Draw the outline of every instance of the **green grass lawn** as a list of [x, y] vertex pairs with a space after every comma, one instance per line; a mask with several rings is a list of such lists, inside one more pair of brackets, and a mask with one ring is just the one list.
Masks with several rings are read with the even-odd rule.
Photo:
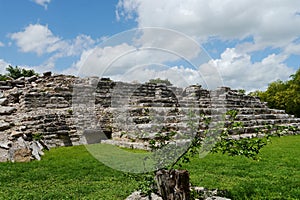
[[235, 199], [300, 199], [300, 135], [277, 138], [272, 138], [272, 143], [268, 145], [261, 150], [261, 161], [255, 161], [242, 157], [231, 157], [218, 154], [207, 155], [204, 159], [193, 159], [192, 162], [184, 167], [189, 170], [192, 184], [206, 187], [211, 189], [216, 188], [228, 191], [228, 197]]
[[[48, 151], [41, 161], [35, 161], [28, 163], [0, 163], [0, 199], [108, 199], [124, 199], [137, 188], [138, 182], [121, 172], [107, 167], [90, 155], [84, 146], [77, 146], [75, 147], [59, 148]], [[228, 191], [227, 195], [233, 199], [300, 199], [300, 136], [289, 136], [280, 138], [273, 138], [272, 143], [263, 148], [260, 161], [254, 161], [240, 157], [230, 157], [218, 154], [209, 155], [202, 159], [198, 158], [194, 158], [191, 163], [183, 167], [189, 170], [192, 184], [212, 189], [215, 188]]]

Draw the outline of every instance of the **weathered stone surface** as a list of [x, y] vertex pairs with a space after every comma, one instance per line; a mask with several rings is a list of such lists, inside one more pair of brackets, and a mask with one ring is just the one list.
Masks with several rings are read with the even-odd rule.
[[30, 149], [24, 148], [20, 148], [22, 149], [18, 149], [14, 151], [13, 161], [16, 162], [29, 162], [31, 160], [32, 152]]
[[105, 144], [109, 144], [125, 148], [134, 149], [140, 149], [147, 150], [151, 150], [151, 149], [148, 142], [141, 142], [143, 141], [137, 142], [122, 141], [118, 140], [101, 140], [101, 143]]
[[[148, 140], [158, 138], [157, 133], [164, 135], [174, 132], [180, 133], [172, 138], [181, 141], [186, 134], [192, 132], [187, 123], [190, 121], [190, 110], [197, 116], [192, 121], [199, 126], [199, 133], [209, 127], [203, 120], [202, 114], [215, 120], [210, 126], [214, 125], [227, 110], [233, 109], [240, 111], [237, 120], [243, 122], [245, 126], [242, 136], [232, 133], [232, 138], [236, 139], [255, 136], [255, 129], [267, 125], [281, 125], [300, 128], [300, 120], [280, 110], [270, 109], [257, 98], [240, 94], [236, 91], [229, 88], [223, 87], [213, 91], [209, 91], [198, 85], [193, 85], [186, 88], [169, 87], [159, 84], [144, 84], [115, 82], [107, 78], [92, 77], [88, 78], [80, 78], [64, 75], [53, 75], [49, 73], [42, 77], [36, 76], [16, 80], [0, 81], [0, 121], [1, 141], [12, 142], [12, 147], [8, 150], [15, 150], [24, 148], [31, 149], [36, 147], [30, 147], [33, 140], [42, 142], [44, 148], [103, 142], [126, 147], [148, 149]], [[42, 152], [33, 151], [34, 157], [39, 158]], [[295, 134], [291, 130], [284, 134]], [[9, 160], [13, 160], [13, 156], [9, 156]]]
[[2, 120], [0, 120], [0, 131], [2, 131], [6, 130], [10, 128], [10, 124]]
[[16, 147], [25, 148], [29, 147], [28, 146], [28, 145], [24, 139], [23, 137], [19, 137], [15, 143], [14, 143]]
[[0, 104], [1, 106], [5, 106], [9, 103], [8, 102], [7, 98], [1, 98], [0, 100]]
[[[141, 195], [142, 194], [138, 191], [136, 191], [131, 194], [131, 195], [126, 198], [126, 200], [163, 200], [163, 198], [154, 193], [151, 193], [151, 198], [147, 197], [149, 196]], [[231, 199], [214, 195], [213, 194], [218, 192], [210, 191], [202, 187], [198, 187], [196, 188], [201, 188], [201, 191], [197, 191], [202, 194], [201, 195], [202, 198], [198, 199], [209, 200], [231, 200]], [[194, 189], [193, 187], [192, 189]]]
[[11, 146], [12, 142], [8, 141], [4, 142], [0, 142], [0, 148], [8, 150]]
[[209, 200], [231, 200], [231, 199], [219, 196], [218, 195], [219, 193], [223, 193], [217, 190], [218, 189], [213, 190], [209, 190], [203, 187], [191, 187], [191, 190], [198, 195], [198, 199]]
[[30, 148], [32, 151], [32, 155], [35, 159], [40, 160], [41, 160], [41, 156], [44, 155], [44, 154], [42, 150], [43, 150], [43, 146], [37, 141], [33, 141], [32, 143], [31, 141]]
[[4, 106], [0, 106], [0, 115], [11, 114], [15, 111], [16, 111], [16, 108], [14, 107]]
[[137, 191], [136, 191], [126, 198], [126, 200], [164, 200], [156, 194], [152, 193], [151, 196], [151, 198], [150, 198], [147, 196], [145, 196], [141, 195], [141, 193]]
[[103, 140], [106, 140], [107, 138], [106, 136], [101, 129], [87, 129], [89, 130], [84, 130], [83, 135], [85, 138], [87, 144], [94, 144], [99, 143]]
[[6, 85], [4, 86], [0, 86], [0, 89], [3, 90], [8, 90], [14, 88], [12, 86]]
[[45, 77], [50, 77], [52, 74], [52, 72], [48, 71], [49, 72], [44, 72], [43, 75]]
[[31, 83], [32, 82], [37, 80], [39, 78], [35, 75], [30, 77], [25, 77], [25, 80]]
[[4, 162], [8, 161], [8, 150], [1, 148], [0, 149], [0, 162]]

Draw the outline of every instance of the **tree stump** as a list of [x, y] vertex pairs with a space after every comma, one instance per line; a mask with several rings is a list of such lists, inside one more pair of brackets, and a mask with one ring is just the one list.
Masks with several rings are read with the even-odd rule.
[[162, 200], [189, 200], [190, 198], [190, 193], [189, 174], [187, 170], [160, 170], [156, 172], [155, 179], [157, 186], [159, 195], [164, 199]]

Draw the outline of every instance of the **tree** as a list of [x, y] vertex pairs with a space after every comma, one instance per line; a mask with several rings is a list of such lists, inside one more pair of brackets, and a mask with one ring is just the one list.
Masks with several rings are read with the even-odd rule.
[[30, 77], [34, 75], [38, 75], [37, 74], [34, 70], [27, 70], [23, 68], [19, 68], [18, 66], [13, 67], [10, 65], [5, 69], [8, 71], [7, 76], [9, 76], [15, 79], [22, 77]]
[[246, 90], [242, 89], [238, 89], [238, 93], [241, 94], [245, 94], [246, 92]]
[[298, 117], [300, 117], [300, 68], [299, 68], [296, 73], [290, 76], [291, 80], [286, 81], [284, 82], [280, 80], [270, 83], [266, 91], [265, 92], [259, 91], [257, 91], [251, 94], [252, 95], [260, 97], [261, 100], [267, 102], [269, 107], [272, 108], [285, 110], [287, 113], [292, 114]]
[[14, 67], [10, 65], [6, 68], [7, 73], [4, 75], [0, 74], [0, 80], [7, 80], [9, 76], [10, 77], [14, 79], [16, 79], [22, 77], [30, 77], [34, 75], [38, 75], [34, 70], [30, 69], [29, 70], [22, 68], [20, 68], [17, 66]]

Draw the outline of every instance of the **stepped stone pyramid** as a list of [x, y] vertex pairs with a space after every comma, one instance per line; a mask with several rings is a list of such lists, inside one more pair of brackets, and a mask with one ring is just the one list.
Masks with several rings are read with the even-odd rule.
[[[107, 78], [100, 78], [96, 77], [82, 78], [64, 75], [52, 75], [46, 72], [42, 77], [35, 76], [27, 78], [22, 77], [16, 80], [0, 81], [0, 161], [28, 161], [32, 159], [39, 159], [43, 153], [42, 149], [63, 146], [67, 146], [103, 142], [136, 148], [147, 148], [148, 140], [158, 138], [158, 133], [162, 135], [172, 132], [176, 132], [175, 137], [181, 139], [190, 134], [200, 133], [216, 124], [223, 119], [227, 111], [233, 109], [238, 111], [237, 120], [244, 123], [242, 135], [248, 136], [254, 133], [255, 128], [267, 125], [280, 125], [289, 127], [300, 128], [300, 119], [287, 114], [281, 110], [270, 109], [256, 97], [245, 95], [226, 87], [222, 87], [213, 91], [209, 91], [198, 85], [193, 85], [186, 88], [171, 87], [159, 84], [138, 84], [119, 82], [115, 82]], [[191, 128], [190, 122], [197, 126]], [[204, 122], [209, 118], [210, 124]]]

